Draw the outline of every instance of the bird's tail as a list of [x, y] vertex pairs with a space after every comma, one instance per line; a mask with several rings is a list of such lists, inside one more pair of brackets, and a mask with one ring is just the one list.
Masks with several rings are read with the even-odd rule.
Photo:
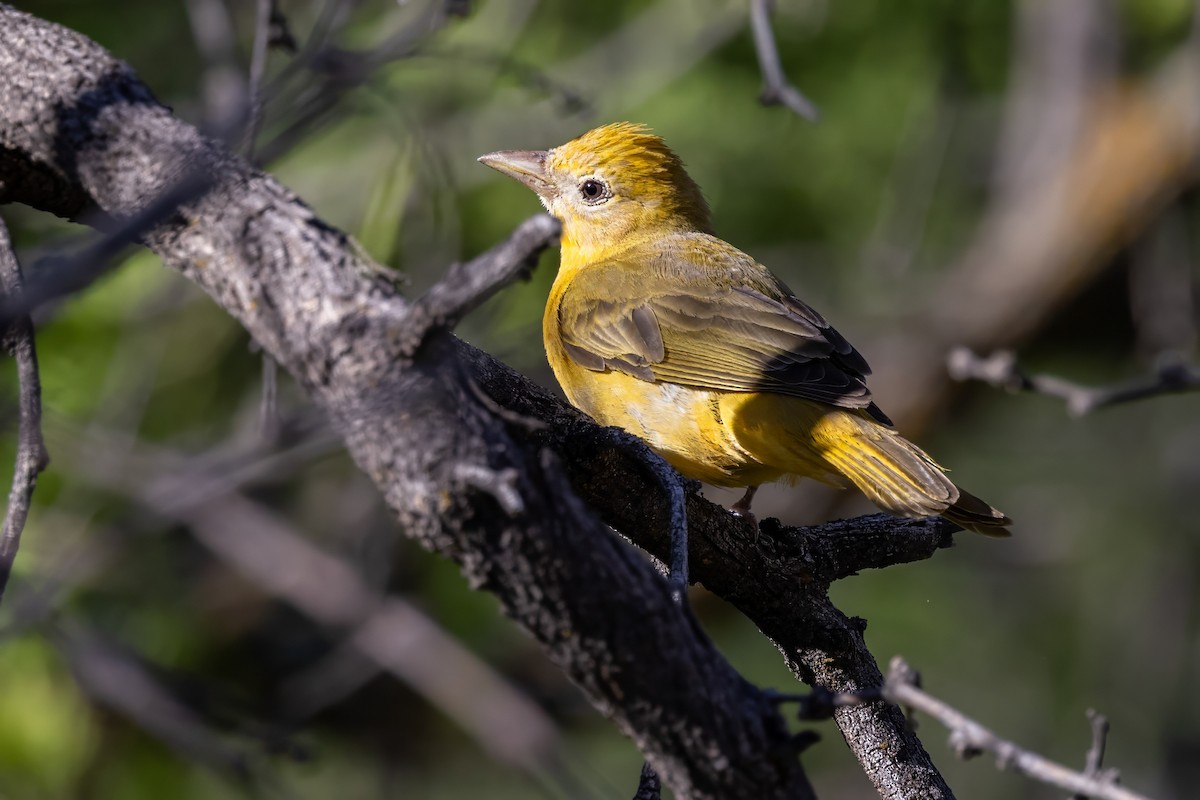
[[1010, 518], [985, 502], [956, 486], [930, 456], [892, 429], [863, 416], [847, 412], [839, 417], [845, 434], [828, 439], [821, 455], [827, 462], [851, 481], [876, 505], [891, 513], [906, 517], [942, 516], [965, 529], [991, 536], [1009, 536]]

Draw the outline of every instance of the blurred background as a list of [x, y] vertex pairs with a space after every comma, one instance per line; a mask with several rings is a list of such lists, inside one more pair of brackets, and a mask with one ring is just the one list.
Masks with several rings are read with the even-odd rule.
[[[284, 0], [278, 4], [299, 51], [271, 50], [254, 158], [418, 292], [454, 262], [483, 251], [538, 208], [534, 195], [473, 161], [492, 149], [552, 147], [598, 124], [624, 119], [648, 123], [679, 152], [711, 201], [719, 234], [769, 265], [856, 344], [877, 371], [871, 384], [882, 407], [969, 488], [1018, 520], [1011, 541], [968, 536], [929, 561], [854, 576], [833, 588], [840, 608], [870, 621], [866, 639], [881, 663], [900, 653], [924, 673], [925, 687], [1004, 736], [1079, 768], [1090, 739], [1084, 710], [1095, 706], [1112, 720], [1107, 761], [1135, 788], [1160, 798], [1194, 796], [1200, 774], [1200, 524], [1200, 395], [1167, 395], [1071, 418], [1061, 400], [951, 381], [945, 366], [951, 348], [1015, 349], [1024, 368], [1091, 385], [1117, 384], [1196, 357], [1200, 242], [1200, 30], [1187, 0], [778, 1], [773, 21], [785, 75], [822, 110], [818, 124], [758, 102], [762, 81], [744, 1]], [[275, 383], [246, 334], [198, 291], [139, 250], [100, 282], [37, 318], [50, 454], [0, 619], [0, 798], [417, 798], [630, 797], [642, 759], [483, 594], [471, 591], [453, 568], [411, 544], [285, 375]], [[123, 0], [118, 4], [20, 0], [22, 9], [81, 31], [127, 61], [176, 114], [248, 150], [232, 123], [246, 96], [257, 4], [230, 0]], [[547, 386], [553, 384], [541, 347], [540, 314], [558, 255], [548, 253], [529, 282], [511, 287], [467, 320], [458, 333]], [[698, 588], [691, 600], [720, 649], [754, 683], [795, 688], [776, 650], [738, 613]], [[936, 724], [921, 725], [926, 747], [962, 798], [1059, 797], [982, 760], [957, 763]], [[831, 723], [803, 760], [823, 798], [868, 798], [873, 792]], [[871, 510], [858, 498], [801, 487], [764, 492], [755, 510], [794, 525]], [[22, 208], [3, 208], [26, 269], [91, 235], [83, 228]], [[3, 363], [3, 453], [13, 449], [15, 370]]]

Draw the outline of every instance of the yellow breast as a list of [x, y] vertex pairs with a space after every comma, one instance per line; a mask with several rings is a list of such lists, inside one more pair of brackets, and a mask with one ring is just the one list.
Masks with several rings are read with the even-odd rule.
[[763, 464], [739, 444], [728, 423], [742, 403], [754, 395], [697, 390], [671, 383], [646, 381], [617, 371], [594, 371], [581, 366], [569, 357], [563, 345], [559, 327], [558, 306], [567, 283], [561, 272], [552, 289], [543, 320], [543, 334], [549, 363], [568, 400], [603, 425], [619, 427], [641, 438], [684, 475], [719, 486], [745, 486], [779, 479], [783, 472]]

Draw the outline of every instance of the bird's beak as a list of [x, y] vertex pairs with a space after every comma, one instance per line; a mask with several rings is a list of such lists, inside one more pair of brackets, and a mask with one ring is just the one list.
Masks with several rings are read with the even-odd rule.
[[547, 151], [523, 150], [511, 150], [490, 153], [479, 157], [478, 161], [521, 182], [543, 197], [550, 195], [553, 189], [546, 172]]

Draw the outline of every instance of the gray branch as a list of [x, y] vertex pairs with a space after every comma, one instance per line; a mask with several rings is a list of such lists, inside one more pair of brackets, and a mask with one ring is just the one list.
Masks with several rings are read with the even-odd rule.
[[[173, 174], [169, 185], [164, 185], [161, 193], [117, 223], [95, 209], [85, 207], [80, 221], [104, 229], [106, 233], [66, 258], [48, 258], [40, 265], [35, 278], [24, 284], [21, 288], [0, 298], [0, 328], [10, 325], [44, 305], [85, 289], [121, 262], [117, 257], [170, 216], [175, 215], [180, 206], [204, 194], [211, 187], [210, 178], [202, 169], [184, 169], [181, 174]], [[2, 178], [4, 153], [0, 149], [0, 178]], [[4, 202], [4, 184], [0, 181], [0, 202]], [[0, 66], [4, 56], [0, 52]]]
[[1101, 769], [1108, 729], [1108, 720], [1091, 709], [1087, 712], [1092, 731], [1092, 744], [1088, 751], [1086, 768], [1081, 772], [1074, 771], [999, 737], [945, 702], [923, 691], [919, 684], [919, 676], [900, 656], [893, 658], [885, 685], [859, 691], [834, 693], [819, 688], [806, 695], [777, 695], [776, 702], [797, 704], [797, 719], [807, 721], [829, 719], [840, 709], [885, 700], [907, 709], [909, 713], [920, 711], [931, 716], [950, 730], [950, 744], [960, 758], [970, 759], [987, 751], [996, 754], [998, 769], [1012, 769], [1038, 782], [1074, 792], [1072, 800], [1149, 800], [1118, 785], [1118, 771]]
[[765, 105], [782, 105], [811, 122], [818, 121], [820, 113], [815, 105], [787, 80], [783, 70], [770, 19], [772, 0], [751, 0], [750, 23], [755, 47], [764, 84], [759, 100]]
[[520, 278], [528, 277], [544, 249], [558, 239], [560, 224], [549, 215], [541, 214], [528, 219], [511, 234], [506, 241], [467, 263], [453, 263], [445, 276], [414, 303], [408, 313], [407, 332], [411, 340], [404, 345], [411, 354], [433, 332], [451, 330], [465, 315], [479, 306], [505, 286]]
[[948, 369], [952, 378], [960, 381], [975, 380], [1011, 392], [1030, 392], [1058, 398], [1064, 401], [1071, 417], [1081, 417], [1101, 408], [1140, 400], [1162, 395], [1200, 391], [1200, 370], [1175, 361], [1164, 362], [1155, 374], [1124, 384], [1107, 387], [1089, 387], [1050, 375], [1030, 375], [1021, 369], [1014, 353], [1010, 351], [998, 351], [985, 358], [977, 355], [969, 349], [960, 347], [953, 350], [948, 357]]
[[[1087, 777], [1111, 783], [1116, 781], [1117, 777], [1116, 770], [1103, 770], [1103, 762], [1109, 729], [1109, 723], [1107, 718], [1093, 709], [1088, 709], [1087, 715], [1092, 731], [1092, 741], [1086, 755], [1084, 773]], [[1073, 800], [1087, 800], [1087, 795], [1077, 793], [1073, 796]]]
[[[39, 473], [47, 466], [49, 460], [41, 431], [41, 390], [33, 325], [28, 315], [20, 315], [6, 325], [0, 322], [0, 343], [16, 362], [19, 386], [19, 419], [14, 473], [5, 517], [0, 532], [0, 599], [2, 599], [17, 553]], [[0, 219], [0, 300], [14, 297], [22, 291], [22, 275], [6, 225]]]
[[950, 730], [950, 744], [960, 758], [967, 759], [989, 751], [996, 756], [998, 768], [1018, 772], [1034, 780], [1086, 797], [1102, 800], [1149, 800], [1145, 796], [1130, 790], [1115, 782], [1115, 773], [1090, 772], [1084, 773], [1075, 771], [1003, 739], [943, 701], [921, 690], [916, 684], [916, 674], [902, 658], [896, 657], [891, 662], [885, 693], [890, 700], [909, 709], [927, 714]]

